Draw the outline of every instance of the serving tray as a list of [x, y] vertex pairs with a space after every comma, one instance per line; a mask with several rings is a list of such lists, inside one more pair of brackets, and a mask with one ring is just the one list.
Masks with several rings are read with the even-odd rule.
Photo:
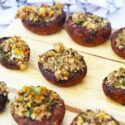
[[[0, 79], [1, 81], [5, 81], [10, 88], [11, 88], [9, 97], [11, 98], [14, 96], [15, 90], [19, 89], [23, 86], [27, 84], [30, 85], [41, 85], [45, 86], [50, 89], [54, 90], [59, 93], [60, 96], [64, 99], [66, 106], [66, 114], [63, 122], [62, 125], [69, 125], [71, 122], [74, 116], [79, 112], [86, 109], [90, 109], [95, 110], [99, 109], [103, 110], [107, 112], [117, 119], [117, 120], [121, 122], [121, 125], [125, 125], [125, 106], [119, 104], [112, 101], [105, 96], [102, 89], [102, 81], [106, 75], [111, 72], [115, 70], [120, 67], [124, 67], [125, 63], [125, 60], [120, 58], [116, 55], [115, 55], [110, 46], [110, 42], [108, 41], [101, 45], [97, 47], [90, 48], [86, 47], [83, 47], [73, 42], [65, 31], [63, 30], [56, 34], [47, 36], [41, 36], [31, 33], [24, 28], [21, 23], [20, 20], [15, 20], [14, 22], [4, 33], [0, 35], [0, 37], [6, 36], [19, 35], [28, 43], [31, 49], [31, 52], [30, 63], [27, 70], [23, 71], [19, 71], [11, 70], [7, 69], [0, 65]], [[38, 67], [38, 56], [44, 52], [48, 50], [53, 48], [53, 44], [60, 41], [63, 42], [66, 47], [71, 47], [79, 51], [80, 54], [84, 56], [86, 62], [88, 67], [88, 70], [86, 78], [80, 83], [77, 85], [70, 87], [60, 87], [53, 85], [47, 81], [45, 79], [41, 74]], [[0, 121], [1, 125], [16, 125], [15, 121], [12, 118], [10, 114], [9, 107], [10, 104], [8, 104], [6, 109], [5, 112], [1, 113], [0, 116]]]

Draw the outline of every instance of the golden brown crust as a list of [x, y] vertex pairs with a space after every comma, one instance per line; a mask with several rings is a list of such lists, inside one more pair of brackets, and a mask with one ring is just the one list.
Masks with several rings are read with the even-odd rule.
[[39, 63], [38, 64], [39, 68], [41, 72], [46, 79], [52, 83], [62, 87], [66, 87], [74, 85], [80, 82], [81, 80], [82, 82], [82, 79], [86, 76], [87, 70], [87, 66], [84, 67], [84, 69], [82, 69], [76, 72], [71, 74], [68, 79], [69, 80], [57, 80], [57, 78], [56, 78], [54, 73], [46, 69], [43, 69], [43, 65]]
[[6, 105], [8, 98], [7, 94], [5, 97], [3, 94], [0, 94], [0, 112], [2, 112]]
[[116, 120], [110, 115], [103, 111], [98, 111], [100, 110], [95, 111], [89, 110], [85, 110], [87, 111], [82, 112], [75, 117], [72, 122], [71, 125], [85, 125], [83, 124], [87, 125], [91, 124], [92, 125], [119, 125], [119, 122]]
[[25, 28], [34, 33], [41, 35], [48, 35], [53, 34], [61, 30], [63, 26], [63, 25], [65, 22], [66, 17], [66, 13], [63, 11], [61, 15], [56, 19], [52, 21], [48, 22], [33, 22], [26, 20], [22, 20], [22, 22]]
[[103, 89], [103, 90], [106, 96], [107, 96], [113, 100], [123, 105], [125, 105], [125, 89], [119, 88], [117, 88], [108, 84], [107, 83], [107, 77], [105, 77], [103, 81], [103, 87], [102, 85]]
[[91, 32], [84, 28], [75, 24], [72, 20], [72, 19], [71, 15], [67, 20], [65, 24], [65, 29], [71, 38], [77, 43], [81, 45], [89, 47], [93, 47], [103, 43], [104, 42], [108, 39], [111, 33], [111, 26], [109, 22], [108, 22], [106, 26], [96, 31]]
[[124, 29], [125, 29], [125, 28], [122, 28], [118, 30], [112, 34], [111, 39], [111, 46], [114, 52], [119, 56], [123, 58], [125, 58], [125, 48], [121, 49], [120, 50], [117, 46], [116, 48], [116, 39], [118, 34]]

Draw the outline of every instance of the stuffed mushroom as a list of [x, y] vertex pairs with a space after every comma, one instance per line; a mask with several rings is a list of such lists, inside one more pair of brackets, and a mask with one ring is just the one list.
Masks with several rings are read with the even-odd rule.
[[0, 111], [1, 113], [4, 109], [8, 100], [8, 89], [5, 82], [0, 81]]
[[111, 39], [111, 46], [114, 52], [119, 56], [125, 59], [125, 28], [122, 28], [118, 30], [112, 34]]
[[11, 113], [15, 121], [20, 125], [61, 125], [62, 121], [64, 117], [65, 111], [64, 101], [61, 98], [57, 93], [42, 86], [25, 86], [20, 90], [19, 90], [15, 99], [11, 104]]
[[82, 55], [81, 55], [76, 51], [71, 48], [65, 48], [63, 44], [61, 43], [57, 43], [59, 44], [55, 44], [54, 49], [48, 51], [39, 56], [39, 60], [38, 62], [39, 68], [41, 72], [46, 79], [52, 83], [53, 83], [59, 86], [70, 86], [78, 83], [82, 81], [82, 79], [86, 76], [87, 70], [87, 66], [84, 59]]
[[107, 19], [100, 17], [91, 13], [90, 13], [76, 12], [78, 13], [74, 13], [70, 16], [68, 18], [65, 24], [65, 28], [70, 37], [77, 43], [84, 46], [91, 47], [96, 46], [103, 43], [104, 42], [108, 39], [111, 33], [111, 26]]
[[42, 4], [40, 7], [34, 6], [23, 6], [17, 11], [16, 18], [20, 18], [25, 28], [34, 33], [42, 35], [47, 35], [55, 33], [61, 30], [63, 26], [64, 22], [65, 24], [66, 15], [64, 11], [63, 10], [63, 6], [58, 4], [56, 4], [52, 6], [50, 6], [46, 4]]
[[20, 37], [18, 36], [15, 36], [11, 37], [6, 37], [0, 38], [0, 63], [7, 68], [12, 69], [17, 69], [22, 70], [26, 69], [30, 56], [30, 49], [26, 42]]
[[104, 78], [103, 83], [103, 89], [106, 96], [115, 101], [121, 104], [125, 105], [125, 68], [119, 68], [119, 69], [114, 71], [108, 75], [108, 76]]

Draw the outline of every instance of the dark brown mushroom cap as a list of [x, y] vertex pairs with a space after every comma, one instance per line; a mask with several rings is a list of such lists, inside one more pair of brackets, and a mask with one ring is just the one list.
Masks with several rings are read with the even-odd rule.
[[0, 82], [0, 111], [1, 113], [4, 109], [8, 100], [8, 89], [5, 82], [1, 81]]
[[40, 70], [43, 76], [49, 81], [54, 84], [58, 86], [65, 87], [71, 86], [77, 84], [82, 81], [82, 79], [86, 76], [87, 72], [87, 67], [85, 62], [83, 59], [83, 63], [85, 64], [85, 67], [82, 69], [75, 72], [71, 73], [68, 79], [69, 80], [57, 80], [57, 79], [54, 73], [51, 71], [43, 68], [43, 64], [39, 63], [38, 64]]
[[8, 96], [7, 95], [5, 96], [2, 94], [0, 94], [0, 112], [2, 112], [5, 107], [8, 100]]
[[1, 38], [0, 39], [0, 44], [5, 40], [9, 39], [10, 38], [12, 37], [3, 37]]
[[13, 62], [11, 61], [8, 62], [6, 59], [2, 58], [0, 61], [1, 64], [7, 68], [11, 69], [20, 70], [20, 67]]
[[117, 46], [116, 48], [116, 39], [118, 34], [124, 29], [125, 29], [125, 28], [122, 28], [113, 33], [110, 40], [111, 42], [111, 46], [114, 52], [119, 56], [123, 58], [125, 58], [125, 48], [121, 49], [120, 50]]
[[115, 101], [123, 105], [125, 105], [125, 89], [119, 88], [114, 87], [116, 86], [112, 86], [108, 84], [107, 83], [107, 77], [105, 77], [103, 81], [103, 86], [102, 84], [103, 90], [106, 96]]
[[61, 30], [63, 26], [63, 25], [65, 22], [66, 17], [66, 13], [63, 11], [61, 15], [58, 16], [55, 20], [47, 22], [34, 22], [27, 20], [22, 20], [22, 22], [25, 28], [34, 33], [41, 35], [48, 35], [53, 34]]
[[111, 25], [108, 21], [107, 25], [106, 25], [100, 29], [99, 29], [96, 31], [90, 31], [85, 28], [75, 24], [73, 21], [71, 16], [69, 16], [65, 24], [65, 29], [71, 38], [77, 43], [81, 45], [89, 47], [93, 47], [101, 44], [105, 42], [109, 37], [111, 33]]

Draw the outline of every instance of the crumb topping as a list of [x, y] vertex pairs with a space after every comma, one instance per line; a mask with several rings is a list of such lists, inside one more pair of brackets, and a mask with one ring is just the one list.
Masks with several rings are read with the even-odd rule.
[[108, 21], [106, 19], [93, 14], [87, 13], [82, 13], [78, 12], [80, 13], [75, 13], [72, 15], [72, 19], [74, 23], [84, 28], [87, 28], [85, 29], [92, 31], [90, 30], [97, 31], [99, 29], [100, 29], [108, 24]]
[[125, 68], [119, 68], [118, 70], [113, 72], [108, 75], [107, 80], [107, 84], [108, 84], [114, 87], [118, 88], [125, 89]]
[[116, 47], [120, 49], [124, 49], [125, 47], [125, 29], [122, 29], [118, 34], [116, 38]]
[[2, 95], [7, 96], [8, 94], [8, 90], [5, 82], [1, 81], [0, 82], [0, 94], [4, 94]]
[[23, 117], [30, 118], [33, 120], [38, 120], [38, 121], [42, 120], [43, 117], [46, 117], [48, 119], [52, 114], [52, 112], [55, 106], [60, 106], [62, 105], [62, 101], [60, 97], [58, 96], [56, 92], [49, 90], [47, 88], [40, 86], [25, 86], [19, 91], [18, 92], [18, 93], [16, 97], [14, 102], [12, 104], [11, 112], [19, 116], [19, 117]]
[[75, 122], [74, 121], [72, 125], [118, 125], [116, 121], [109, 115], [103, 111], [96, 111], [96, 112], [89, 110], [85, 111], [87, 112], [83, 112], [79, 115], [78, 116]]
[[43, 68], [48, 70], [54, 73], [56, 78], [58, 79], [56, 80], [68, 80], [68, 79], [71, 74], [76, 72], [80, 70], [84, 70], [84, 69], [86, 65], [84, 61], [83, 56], [79, 55], [77, 51], [76, 51], [71, 48], [65, 48], [63, 44], [61, 43], [57, 43], [59, 44], [55, 44], [54, 49], [46, 52], [43, 54], [39, 56], [39, 63], [43, 65]]
[[26, 20], [28, 20], [34, 22], [48, 22], [54, 20], [60, 16], [62, 14], [63, 10], [63, 5], [59, 4], [58, 4], [51, 6], [44, 4], [43, 3], [40, 7], [32, 6], [27, 6], [25, 5], [18, 9], [20, 10], [17, 11], [16, 18], [20, 18]]
[[30, 50], [28, 46], [25, 41], [20, 38], [22, 37], [16, 36], [9, 38], [1, 43], [0, 46], [0, 58], [1, 60], [4, 59], [8, 61], [9, 63], [9, 61], [14, 63], [14, 64], [18, 65], [21, 70], [22, 68], [22, 70], [26, 68], [26, 63], [28, 62], [30, 53]]

